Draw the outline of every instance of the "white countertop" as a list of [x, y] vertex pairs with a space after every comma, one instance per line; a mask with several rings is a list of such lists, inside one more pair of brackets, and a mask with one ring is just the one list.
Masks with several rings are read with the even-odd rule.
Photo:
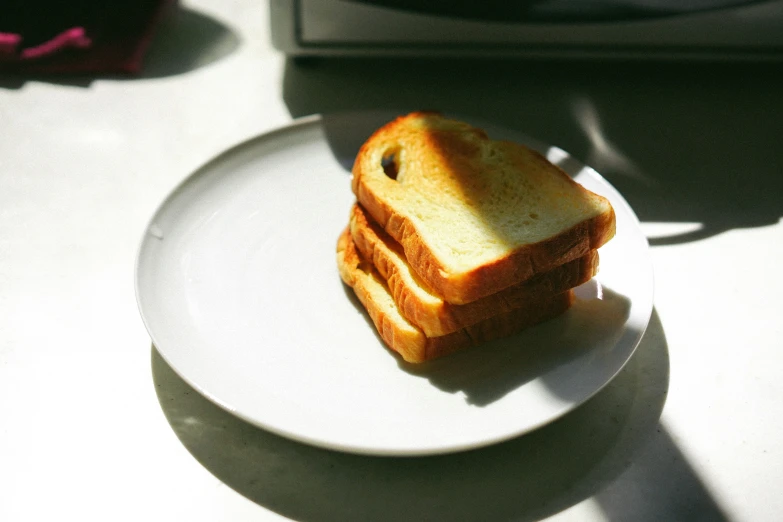
[[[288, 62], [270, 45], [268, 11], [264, 1], [190, 1], [178, 24], [167, 24], [143, 78], [49, 81], [0, 78], [0, 491], [0, 520], [539, 520], [776, 520], [783, 516], [783, 454], [779, 447], [783, 389], [779, 376], [783, 282], [778, 265], [783, 255], [783, 151], [783, 84], [767, 67], [623, 65], [356, 61]], [[411, 459], [375, 458], [337, 453], [293, 442], [250, 426], [216, 407], [183, 382], [154, 350], [136, 308], [133, 277], [136, 250], [152, 212], [173, 187], [216, 154], [241, 141], [310, 113], [373, 108], [435, 108], [496, 121], [561, 147], [595, 167], [627, 197], [649, 234], [656, 279], [655, 311], [649, 328], [628, 367], [595, 398], [550, 426], [503, 444], [463, 454]]]

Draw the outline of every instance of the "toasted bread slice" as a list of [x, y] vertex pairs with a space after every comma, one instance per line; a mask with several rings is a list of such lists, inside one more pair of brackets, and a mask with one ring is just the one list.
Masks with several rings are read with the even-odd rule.
[[380, 128], [362, 146], [354, 163], [352, 188], [359, 202], [387, 233], [402, 245], [408, 263], [435, 293], [449, 303], [464, 304], [479, 299], [582, 256], [604, 244], [615, 234], [615, 214], [608, 200], [584, 188], [538, 153], [522, 145], [504, 141], [493, 141], [481, 130], [436, 114], [418, 112], [401, 117]]
[[462, 305], [448, 303], [433, 293], [411, 268], [407, 262], [400, 246], [376, 223], [366, 213], [359, 205], [355, 204], [350, 213], [350, 227], [352, 238], [361, 258], [371, 261], [374, 267], [385, 280], [401, 314], [429, 337], [443, 336], [481, 321], [495, 315], [522, 307], [529, 301], [562, 293], [591, 279], [597, 273], [599, 256], [596, 250], [592, 250], [586, 255], [481, 299]]
[[339, 237], [337, 248], [337, 263], [342, 280], [352, 288], [369, 315], [383, 341], [394, 351], [398, 352], [406, 362], [419, 363], [449, 354], [455, 351], [513, 334], [561, 314], [571, 306], [574, 297], [572, 291], [535, 301], [530, 301], [520, 308], [491, 317], [465, 328], [443, 336], [428, 337], [400, 313], [384, 280], [371, 263], [362, 259], [355, 247], [348, 228]]

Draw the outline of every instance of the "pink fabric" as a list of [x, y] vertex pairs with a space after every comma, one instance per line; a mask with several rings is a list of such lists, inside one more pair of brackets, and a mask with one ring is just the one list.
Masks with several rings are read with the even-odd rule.
[[19, 55], [21, 60], [37, 59], [54, 54], [68, 47], [80, 48], [84, 49], [90, 47], [92, 43], [91, 39], [85, 36], [85, 30], [81, 27], [67, 30], [44, 43], [34, 47], [23, 49]]
[[0, 1], [0, 71], [41, 74], [76, 73], [137, 73], [141, 71], [144, 57], [159, 21], [176, 4], [177, 0], [66, 0], [11, 0], [10, 5]]
[[21, 36], [16, 34], [4, 33], [0, 33], [0, 60], [7, 56], [13, 56], [17, 52], [17, 48], [21, 41]]

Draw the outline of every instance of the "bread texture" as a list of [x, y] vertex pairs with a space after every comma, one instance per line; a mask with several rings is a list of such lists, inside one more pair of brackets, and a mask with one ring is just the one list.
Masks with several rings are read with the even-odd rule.
[[442, 336], [429, 337], [400, 313], [384, 279], [369, 261], [362, 259], [355, 246], [348, 227], [339, 237], [337, 245], [337, 262], [340, 275], [343, 281], [350, 286], [366, 310], [384, 343], [409, 363], [420, 363], [495, 339], [506, 337], [564, 313], [571, 305], [574, 299], [572, 291], [528, 302], [522, 307], [493, 316], [470, 326]]
[[484, 131], [435, 113], [417, 112], [396, 119], [377, 130], [361, 147], [353, 167], [352, 189], [363, 208], [402, 248], [404, 256], [415, 273], [433, 292], [449, 303], [466, 304], [480, 299], [583, 256], [607, 242], [615, 234], [615, 214], [608, 200], [584, 188], [537, 152], [520, 144], [490, 140]]
[[597, 272], [599, 260], [597, 251], [591, 250], [584, 256], [561, 265], [525, 281], [473, 302], [462, 305], [448, 303], [434, 293], [415, 273], [405, 259], [402, 248], [356, 203], [350, 213], [350, 229], [352, 238], [361, 258], [369, 261], [384, 279], [399, 311], [406, 319], [419, 328], [429, 337], [443, 336], [472, 325], [495, 315], [523, 307], [529, 302], [563, 293], [591, 279]]

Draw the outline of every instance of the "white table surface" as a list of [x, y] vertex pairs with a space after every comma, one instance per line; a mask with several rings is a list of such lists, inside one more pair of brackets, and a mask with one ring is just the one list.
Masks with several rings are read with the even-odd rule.
[[[0, 520], [537, 520], [779, 520], [783, 513], [783, 454], [779, 445], [783, 394], [781, 336], [783, 169], [783, 85], [768, 66], [540, 64], [505, 62], [390, 62], [340, 60], [298, 64], [288, 61], [270, 46], [267, 4], [253, 0], [188, 2], [178, 22], [166, 25], [142, 78], [49, 81], [0, 77]], [[133, 281], [134, 256], [150, 215], [167, 193], [193, 170], [229, 146], [307, 114], [337, 110], [421, 107], [470, 114], [518, 129], [567, 150], [602, 172], [630, 201], [650, 237], [656, 277], [655, 311], [648, 331], [628, 367], [594, 399], [549, 427], [503, 444], [464, 454], [410, 459], [361, 457], [305, 446], [252, 427], [211, 404], [181, 380], [153, 348], [136, 309]]]

